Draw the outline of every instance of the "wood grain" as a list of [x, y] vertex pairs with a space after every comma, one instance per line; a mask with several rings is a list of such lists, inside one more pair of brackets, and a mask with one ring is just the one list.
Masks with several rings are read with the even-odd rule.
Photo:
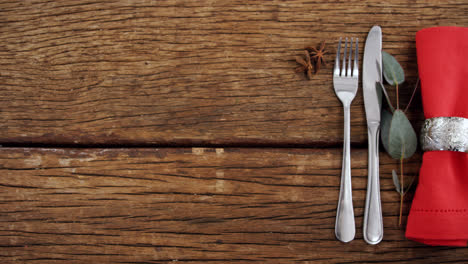
[[[363, 1], [211, 1], [58, 1], [39, 0], [35, 1], [1, 1], [0, 7], [0, 144], [49, 144], [168, 145], [317, 145], [338, 146], [342, 136], [342, 109], [332, 90], [331, 68], [338, 37], [359, 37], [361, 55], [366, 34], [372, 25], [379, 24], [383, 29], [383, 47], [401, 62], [407, 74], [408, 88], [416, 81], [415, 33], [422, 28], [441, 25], [468, 26], [468, 4], [466, 0], [438, 1], [421, 0]], [[318, 44], [324, 40], [328, 42], [328, 66], [311, 81], [294, 72], [294, 58], [306, 46]], [[360, 91], [352, 106], [352, 143], [365, 144], [366, 136], [362, 96]], [[411, 110], [413, 120], [421, 119], [420, 103]], [[410, 89], [403, 87], [401, 102], [408, 101]]]
[[[367, 155], [365, 150], [355, 150], [352, 154], [353, 191], [357, 226], [357, 239], [346, 245], [334, 239], [334, 226], [341, 161], [340, 151], [319, 149], [179, 148], [155, 149], [39, 149], [1, 148], [0, 153], [0, 240], [0, 262], [5, 263], [248, 263], [451, 263], [467, 261], [468, 253], [465, 248], [428, 247], [406, 240], [397, 225], [398, 204], [399, 198], [393, 187], [390, 172], [397, 164], [385, 155], [381, 155], [381, 181], [385, 234], [383, 242], [376, 246], [367, 245], [362, 239], [361, 229], [367, 172]], [[407, 175], [413, 175], [417, 172], [419, 156], [407, 163]], [[405, 212], [410, 208], [407, 202]]]

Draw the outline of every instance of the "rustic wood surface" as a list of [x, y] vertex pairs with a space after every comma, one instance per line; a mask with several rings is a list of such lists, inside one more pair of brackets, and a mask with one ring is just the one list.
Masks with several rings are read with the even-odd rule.
[[[384, 241], [376, 246], [368, 246], [362, 239], [361, 230], [367, 170], [367, 138], [361, 89], [351, 107], [351, 127], [354, 204], [357, 221], [357, 239], [345, 246], [334, 238], [334, 226], [341, 162], [342, 108], [333, 91], [331, 73], [336, 43], [339, 37], [359, 37], [361, 59], [367, 31], [376, 23], [383, 27], [383, 48], [395, 55], [405, 69], [407, 82], [401, 89], [401, 103], [406, 105], [417, 76], [414, 34], [422, 28], [441, 25], [468, 26], [468, 4], [466, 0], [448, 1], [393, 0], [389, 1], [214, 1], [210, 0], [196, 1], [87, 1], [12, 0], [0, 2], [0, 146], [0, 201], [0, 263], [378, 263], [464, 263], [468, 258], [467, 248], [429, 247], [407, 240], [397, 224], [399, 195], [394, 190], [390, 173], [397, 163], [381, 153], [381, 176], [385, 232]], [[327, 40], [327, 65], [310, 81], [295, 72], [295, 58], [305, 46], [316, 45]], [[420, 100], [418, 95], [409, 112], [417, 131], [423, 117]], [[407, 174], [416, 176], [420, 161], [419, 155], [405, 165]], [[405, 200], [404, 213], [409, 211], [411, 193]]]
[[[367, 154], [365, 150], [353, 151], [353, 189], [355, 210], [357, 218], [357, 238], [346, 246], [334, 238], [334, 227], [341, 163], [340, 150], [308, 149], [228, 149], [180, 148], [158, 149], [40, 149], [6, 148], [0, 150], [1, 169], [0, 188], [1, 219], [0, 226], [0, 263], [14, 262], [49, 263], [60, 262], [87, 263], [91, 260], [96, 263], [171, 263], [176, 261], [183, 263], [381, 263], [449, 263], [466, 260], [468, 256], [466, 248], [431, 248], [405, 239], [402, 230], [398, 228], [398, 195], [394, 189], [389, 171], [397, 165], [386, 155], [381, 155], [383, 213], [384, 217], [385, 235], [383, 242], [376, 246], [369, 246], [362, 239], [362, 218], [367, 178]], [[419, 163], [417, 157], [407, 163], [407, 174], [416, 174]]]
[[[410, 1], [406, 0], [380, 1], [211, 1], [56, 1], [41, 0], [37, 1], [1, 1], [0, 6], [0, 143], [74, 144], [163, 144], [170, 145], [239, 144], [262, 145], [281, 144], [338, 145], [342, 137], [342, 109], [332, 89], [331, 67], [338, 37], [359, 37], [361, 57], [366, 35], [373, 24], [380, 24], [383, 29], [383, 47], [399, 59], [406, 71], [408, 87], [416, 81], [415, 33], [422, 28], [440, 25], [468, 26], [468, 4], [466, 0], [450, 1]], [[328, 41], [330, 64], [311, 81], [294, 72], [294, 57], [306, 46], [318, 44], [323, 41]], [[361, 90], [352, 106], [352, 142], [358, 145], [367, 142]], [[413, 119], [421, 119], [421, 108], [414, 107]], [[402, 102], [408, 101], [409, 89], [403, 89]]]

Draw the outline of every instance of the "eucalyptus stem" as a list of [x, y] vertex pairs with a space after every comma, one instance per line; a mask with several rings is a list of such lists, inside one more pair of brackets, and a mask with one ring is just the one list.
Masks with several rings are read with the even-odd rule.
[[403, 164], [403, 155], [400, 159], [400, 172], [401, 176], [400, 183], [401, 188], [400, 199], [400, 208], [399, 223], [400, 228], [402, 224], [402, 219], [403, 203], [405, 191], [404, 190], [404, 181]]
[[[385, 87], [380, 85], [386, 96], [391, 113], [388, 111], [382, 111], [382, 141], [387, 152], [392, 158], [399, 162], [399, 169], [395, 168], [392, 172], [392, 177], [395, 188], [400, 196], [399, 218], [398, 220], [400, 229], [403, 221], [403, 214], [404, 200], [406, 192], [410, 190], [414, 177], [410, 177], [407, 185], [404, 184], [404, 159], [410, 158], [414, 154], [417, 149], [417, 136], [406, 114], [415, 96], [417, 87], [419, 84], [419, 78], [417, 82], [407, 105], [400, 105], [400, 86], [405, 80], [404, 70], [395, 58], [386, 52], [382, 50], [383, 76], [387, 83], [395, 87], [396, 103], [396, 110], [393, 106], [385, 92]], [[400, 171], [400, 175], [397, 174], [398, 169]], [[403, 89], [408, 86], [402, 86]]]
[[411, 104], [414, 97], [420, 81], [419, 76], [418, 78], [414, 88], [410, 99], [409, 102], [406, 107], [404, 111], [406, 113]]
[[396, 95], [397, 105], [397, 109], [401, 109], [399, 107], [399, 87], [397, 82], [396, 84]]

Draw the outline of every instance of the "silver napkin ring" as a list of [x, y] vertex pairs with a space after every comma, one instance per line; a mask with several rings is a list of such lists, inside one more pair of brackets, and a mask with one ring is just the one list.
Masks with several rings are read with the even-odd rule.
[[468, 153], [468, 119], [459, 117], [436, 117], [434, 118], [426, 119], [421, 132], [421, 143], [423, 151], [455, 151]]

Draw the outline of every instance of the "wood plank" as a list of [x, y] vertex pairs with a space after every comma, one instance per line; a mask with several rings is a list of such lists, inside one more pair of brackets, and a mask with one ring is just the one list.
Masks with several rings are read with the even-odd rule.
[[[237, 149], [233, 148], [101, 149], [38, 149], [0, 148], [0, 248], [0, 263], [174, 263], [324, 263], [446, 263], [465, 262], [468, 256], [465, 248], [427, 247], [405, 239], [397, 223], [398, 195], [393, 188], [390, 171], [398, 165], [386, 155], [381, 155], [381, 180], [385, 234], [383, 242], [376, 246], [367, 245], [362, 239], [362, 221], [367, 169], [367, 150], [352, 150], [353, 191], [357, 226], [357, 239], [346, 245], [334, 239], [334, 226], [341, 161], [341, 152], [333, 149]], [[418, 171], [419, 157], [406, 164], [407, 175], [413, 175]], [[410, 208], [406, 202], [405, 213]]]
[[[415, 83], [417, 70], [414, 38], [417, 31], [426, 27], [441, 25], [468, 26], [468, 3], [464, 0], [440, 1], [419, 0], [365, 1], [248, 1], [123, 1], [37, 1], [1, 1], [0, 6], [0, 143], [73, 144], [163, 144], [171, 145], [196, 144], [246, 144], [258, 145], [277, 144], [338, 145], [342, 137], [342, 108], [332, 89], [331, 68], [335, 43], [339, 37], [359, 37], [361, 55], [366, 34], [372, 25], [379, 24], [383, 29], [383, 47], [400, 60], [407, 73], [408, 87]], [[305, 46], [317, 44], [323, 41], [329, 42], [328, 66], [311, 81], [294, 72], [294, 58]], [[366, 136], [362, 96], [360, 91], [352, 106], [352, 143], [365, 144]], [[416, 104], [412, 115], [415, 120], [421, 118], [420, 104]], [[403, 87], [401, 102], [408, 102], [410, 91]]]

